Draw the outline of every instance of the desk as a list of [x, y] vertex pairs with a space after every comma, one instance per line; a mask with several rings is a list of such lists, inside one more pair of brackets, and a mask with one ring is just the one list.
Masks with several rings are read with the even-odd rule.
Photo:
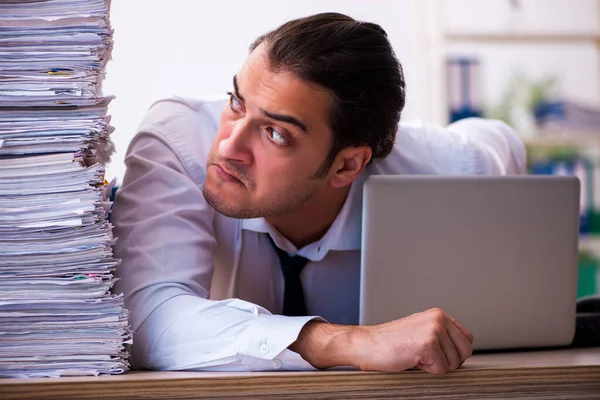
[[179, 372], [131, 372], [117, 376], [46, 379], [0, 379], [0, 399], [158, 399], [233, 398], [256, 399], [261, 398], [360, 399], [397, 398], [424, 399], [446, 398], [475, 399], [505, 398], [574, 399], [600, 399], [600, 348], [587, 349], [567, 349], [510, 353], [478, 354], [471, 357], [460, 369], [438, 377], [421, 371], [407, 371], [399, 373], [383, 373], [351, 371], [241, 373]]

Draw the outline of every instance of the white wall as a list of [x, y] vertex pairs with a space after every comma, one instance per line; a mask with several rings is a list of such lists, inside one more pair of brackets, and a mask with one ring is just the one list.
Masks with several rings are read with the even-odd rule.
[[122, 0], [112, 2], [111, 22], [115, 31], [112, 58], [107, 67], [107, 75], [104, 85], [104, 93], [116, 96], [109, 109], [115, 129], [112, 138], [118, 150], [108, 167], [107, 176], [122, 179], [124, 172], [123, 157], [129, 142], [148, 107], [157, 99], [177, 95], [210, 98], [222, 96], [231, 88], [231, 79], [246, 59], [248, 47], [256, 37], [290, 19], [319, 12], [332, 11], [344, 13], [359, 19], [381, 24], [387, 32], [398, 57], [403, 64], [407, 78], [407, 104], [404, 119], [427, 115], [429, 101], [425, 101], [430, 83], [422, 75], [424, 71], [415, 66], [418, 49], [414, 40], [414, 5], [418, 0], [302, 0], [290, 1], [264, 0], [195, 1], [189, 0]]

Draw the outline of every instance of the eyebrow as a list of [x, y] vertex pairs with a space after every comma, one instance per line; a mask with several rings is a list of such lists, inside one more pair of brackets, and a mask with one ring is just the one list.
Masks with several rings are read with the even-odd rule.
[[[288, 123], [296, 126], [306, 133], [308, 132], [306, 125], [293, 116], [273, 113], [265, 111], [266, 110], [261, 110], [266, 117], [282, 122]], [[245, 100], [240, 93], [238, 84], [237, 79], [237, 75], [234, 75], [233, 80], [234, 93], [239, 100], [244, 101]]]
[[235, 75], [234, 74], [233, 81], [234, 92], [237, 98], [242, 101], [246, 101], [245, 100], [241, 95], [239, 91], [239, 87], [237, 81], [237, 75]]
[[271, 113], [264, 110], [262, 110], [263, 114], [269, 118], [279, 121], [291, 124], [296, 126], [306, 133], [307, 133], [307, 129], [305, 124], [301, 122], [293, 116], [278, 114]]

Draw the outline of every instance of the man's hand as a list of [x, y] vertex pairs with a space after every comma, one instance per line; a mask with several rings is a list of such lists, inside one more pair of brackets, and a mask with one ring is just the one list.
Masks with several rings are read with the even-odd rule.
[[473, 335], [462, 324], [439, 309], [433, 309], [405, 318], [374, 326], [339, 326], [318, 322], [312, 322], [306, 325], [301, 332], [297, 341], [289, 347], [317, 368], [327, 368], [335, 366], [354, 366], [363, 370], [386, 371], [401, 371], [414, 367], [436, 374], [441, 374], [459, 367], [472, 353]]

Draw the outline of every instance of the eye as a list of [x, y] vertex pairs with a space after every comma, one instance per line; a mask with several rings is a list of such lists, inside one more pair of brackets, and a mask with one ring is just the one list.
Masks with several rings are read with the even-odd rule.
[[233, 93], [229, 92], [227, 93], [229, 96], [229, 104], [232, 110], [237, 111], [241, 111], [242, 107], [240, 102], [239, 100]]
[[285, 146], [290, 144], [289, 140], [282, 134], [275, 129], [271, 128], [267, 128], [267, 136], [268, 134], [270, 140], [277, 145], [281, 146]]

